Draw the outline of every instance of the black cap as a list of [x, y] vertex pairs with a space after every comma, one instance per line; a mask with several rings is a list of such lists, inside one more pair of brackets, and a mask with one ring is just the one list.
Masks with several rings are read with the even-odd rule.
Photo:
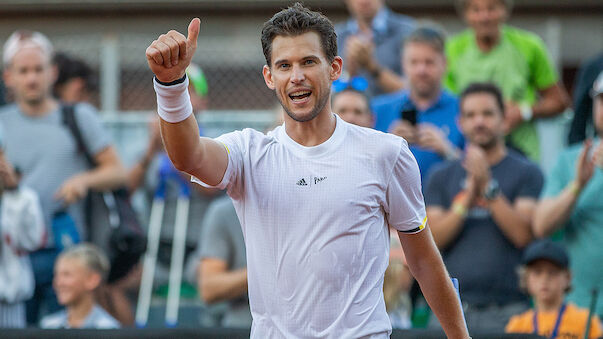
[[528, 265], [537, 260], [547, 260], [563, 268], [567, 268], [569, 265], [569, 258], [566, 251], [563, 246], [548, 239], [543, 239], [532, 242], [524, 251], [522, 261], [522, 265]]

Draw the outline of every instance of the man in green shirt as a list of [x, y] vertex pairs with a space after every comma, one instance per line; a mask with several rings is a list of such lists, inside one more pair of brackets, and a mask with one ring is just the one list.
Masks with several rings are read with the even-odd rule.
[[458, 9], [470, 28], [448, 40], [446, 48], [448, 71], [444, 83], [452, 92], [459, 93], [470, 84], [474, 82], [491, 82], [500, 87], [506, 100], [505, 123], [511, 144], [533, 160], [538, 161], [540, 156], [540, 150], [537, 132], [532, 119], [554, 116], [564, 111], [569, 105], [569, 96], [560, 81], [542, 40], [532, 33], [504, 25], [511, 8], [511, 0], [457, 0]]
[[[593, 142], [589, 140], [585, 141], [584, 146], [578, 144], [570, 147], [561, 153], [545, 184], [541, 200], [534, 214], [533, 231], [537, 237], [547, 237], [559, 229], [564, 229], [564, 241], [570, 255], [572, 276], [572, 290], [568, 296], [569, 300], [582, 307], [589, 307], [591, 299], [591, 290], [596, 287], [600, 292], [603, 288], [603, 247], [603, 200], [600, 195], [603, 190], [603, 144], [599, 138]], [[599, 135], [603, 135], [603, 72], [601, 72], [593, 88], [593, 121]], [[599, 302], [596, 310], [599, 315], [603, 315], [603, 302]]]

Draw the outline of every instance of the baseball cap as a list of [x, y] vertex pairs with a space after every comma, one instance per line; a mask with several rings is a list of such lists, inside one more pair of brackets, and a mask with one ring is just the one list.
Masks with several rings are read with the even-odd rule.
[[566, 251], [563, 246], [548, 239], [543, 239], [532, 242], [524, 251], [522, 261], [522, 265], [528, 265], [537, 260], [547, 260], [563, 268], [567, 268], [569, 265], [569, 258]]
[[603, 94], [603, 71], [602, 71], [597, 78], [594, 83], [593, 86], [591, 93], [591, 95], [593, 98], [601, 94]]

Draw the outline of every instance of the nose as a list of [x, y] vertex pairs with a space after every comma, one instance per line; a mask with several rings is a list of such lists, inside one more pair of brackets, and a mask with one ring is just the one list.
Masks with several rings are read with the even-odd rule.
[[300, 83], [304, 81], [305, 80], [305, 76], [304, 72], [302, 68], [298, 66], [293, 66], [292, 68], [291, 77], [290, 79], [292, 83]]

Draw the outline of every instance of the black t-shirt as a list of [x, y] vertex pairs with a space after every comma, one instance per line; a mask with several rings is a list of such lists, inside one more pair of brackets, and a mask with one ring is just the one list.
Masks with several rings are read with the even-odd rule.
[[[503, 304], [524, 299], [519, 289], [516, 269], [520, 262], [522, 250], [515, 247], [494, 222], [490, 210], [484, 207], [474, 206], [469, 211], [461, 232], [442, 252], [443, 258], [450, 275], [459, 280], [463, 301], [475, 305], [484, 305], [492, 303]], [[507, 156], [491, 168], [492, 177], [498, 181], [503, 195], [512, 203], [521, 196], [537, 199], [543, 184], [543, 176], [538, 166], [512, 150], [508, 150]], [[426, 206], [439, 206], [446, 209], [450, 207], [455, 196], [462, 191], [466, 178], [466, 172], [462, 166], [462, 159], [440, 164], [429, 177], [425, 193]]]

